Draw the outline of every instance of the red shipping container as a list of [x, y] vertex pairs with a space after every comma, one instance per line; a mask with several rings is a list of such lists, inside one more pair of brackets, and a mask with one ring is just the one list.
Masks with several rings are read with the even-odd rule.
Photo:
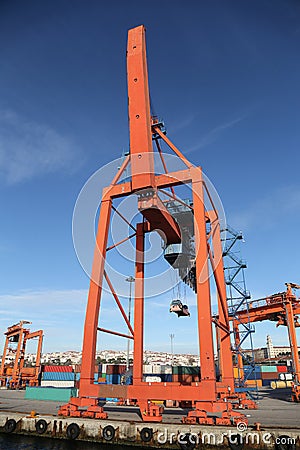
[[277, 366], [277, 372], [282, 373], [286, 373], [287, 371], [287, 366], [283, 365], [281, 366]]
[[[81, 373], [82, 365], [80, 364], [76, 364], [74, 367], [74, 372], [77, 373]], [[95, 365], [94, 369], [94, 373], [98, 373], [98, 365]]]
[[274, 381], [279, 379], [277, 372], [261, 372], [261, 379], [264, 380], [274, 380]]
[[44, 366], [44, 372], [73, 372], [73, 370], [72, 366], [63, 366], [51, 365], [47, 365], [49, 366]]
[[124, 373], [126, 370], [126, 365], [124, 364], [108, 364], [106, 370], [106, 374], [109, 375], [116, 375]]
[[197, 374], [192, 375], [188, 374], [173, 374], [172, 377], [172, 381], [174, 382], [178, 382], [184, 385], [188, 385], [192, 383], [193, 382], [199, 382], [200, 380], [200, 375], [195, 375]]

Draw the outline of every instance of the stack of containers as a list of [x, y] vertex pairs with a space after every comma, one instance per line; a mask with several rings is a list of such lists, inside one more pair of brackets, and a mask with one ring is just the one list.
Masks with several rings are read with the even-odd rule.
[[262, 387], [261, 372], [261, 367], [258, 365], [253, 366], [244, 366], [244, 373], [245, 385], [251, 387]]
[[245, 379], [250, 380], [256, 380], [261, 379], [261, 366], [257, 365], [253, 366], [255, 367], [249, 366], [244, 366], [244, 375]]
[[172, 382], [172, 366], [168, 365], [163, 365], [165, 366], [161, 366], [161, 378], [162, 382]]
[[53, 365], [49, 366], [44, 366], [42, 371], [41, 386], [44, 387], [51, 387], [70, 388], [75, 386], [75, 374], [73, 370], [72, 366], [58, 366]]
[[277, 371], [279, 375], [279, 379], [280, 378], [280, 374], [285, 373], [289, 372], [288, 371], [288, 369], [286, 365], [278, 365], [277, 367]]
[[[95, 365], [94, 372], [94, 383], [105, 383], [105, 381], [102, 381], [102, 366], [101, 364], [99, 365]], [[81, 366], [80, 364], [76, 364], [75, 366], [74, 364], [75, 378], [75, 387], [78, 388], [79, 388], [79, 384], [81, 372]], [[98, 380], [100, 379], [101, 381]]]
[[235, 379], [242, 378], [244, 376], [244, 372], [245, 368], [243, 369], [239, 369], [238, 367], [234, 367], [233, 369], [234, 377]]
[[161, 368], [161, 372], [159, 376], [160, 376], [162, 382], [171, 382], [173, 381], [173, 377], [172, 372], [173, 369], [171, 365], [162, 365]]
[[286, 381], [292, 381], [293, 379], [293, 374], [289, 373], [279, 373], [279, 380]]
[[121, 376], [126, 370], [126, 365], [118, 364], [107, 364], [106, 369], [106, 384], [121, 384]]
[[103, 384], [101, 383], [106, 383], [106, 376], [107, 364], [99, 364], [98, 369], [98, 375], [99, 375], [98, 379], [98, 383]]
[[277, 370], [279, 378], [279, 380], [283, 381], [287, 381], [291, 382], [293, 379], [293, 375], [292, 373], [288, 373], [288, 367], [286, 366], [277, 366]]
[[262, 386], [270, 386], [270, 383], [273, 381], [277, 381], [279, 377], [277, 371], [277, 366], [266, 365], [262, 365], [261, 368], [261, 372]]
[[[106, 367], [106, 384], [121, 384], [121, 379], [122, 375], [126, 372], [126, 365], [122, 364], [107, 364]], [[106, 398], [106, 401], [115, 403], [118, 402], [118, 398]]]
[[187, 384], [187, 385], [193, 382], [197, 382], [200, 381], [200, 367], [196, 366], [174, 366], [172, 369], [173, 375], [172, 373], [172, 378], [173, 382], [179, 382], [182, 384]]
[[147, 364], [143, 366], [143, 381], [150, 382], [161, 382], [163, 377], [161, 373], [162, 372], [161, 367], [162, 369], [162, 366], [157, 364], [153, 365], [152, 365]]

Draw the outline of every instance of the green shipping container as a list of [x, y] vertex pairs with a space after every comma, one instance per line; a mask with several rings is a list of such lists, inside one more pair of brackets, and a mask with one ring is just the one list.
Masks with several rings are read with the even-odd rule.
[[261, 367], [261, 372], [277, 372], [277, 366], [273, 366], [263, 365]]
[[68, 402], [70, 399], [70, 397], [77, 397], [77, 388], [64, 388], [42, 387], [26, 387], [25, 399], [34, 400], [46, 400], [64, 402]]
[[172, 370], [173, 375], [199, 375], [200, 371], [200, 368], [195, 366], [174, 366], [173, 365]]

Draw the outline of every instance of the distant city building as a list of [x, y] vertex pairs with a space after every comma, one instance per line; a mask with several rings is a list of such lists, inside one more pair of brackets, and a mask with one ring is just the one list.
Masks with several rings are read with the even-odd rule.
[[[289, 346], [274, 346], [270, 335], [267, 335], [266, 347], [258, 348], [253, 350], [255, 361], [258, 361], [256, 362], [272, 359], [277, 359], [282, 357], [285, 358], [291, 355], [291, 350]], [[246, 350], [245, 349], [244, 354], [249, 356], [253, 353], [252, 352], [251, 350]], [[298, 347], [298, 351], [300, 351], [300, 347]]]

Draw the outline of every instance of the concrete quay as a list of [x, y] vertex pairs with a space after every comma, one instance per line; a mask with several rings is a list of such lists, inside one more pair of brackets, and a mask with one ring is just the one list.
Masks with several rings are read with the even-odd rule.
[[[64, 418], [56, 415], [60, 405], [56, 402], [29, 400], [24, 400], [24, 391], [14, 391], [0, 390], [0, 432], [6, 432], [26, 434], [63, 439], [73, 439], [118, 445], [122, 447], [145, 447], [167, 449], [217, 448], [242, 449], [254, 448], [269, 449], [291, 449], [300, 448], [300, 405], [289, 402], [289, 390], [279, 390], [275, 391], [266, 389], [261, 392], [261, 397], [258, 410], [245, 411], [249, 422], [248, 427], [230, 427], [181, 424], [181, 417], [187, 413], [181, 409], [166, 409], [163, 418], [163, 422], [159, 424], [142, 422], [138, 408], [132, 407], [122, 407], [106, 404], [104, 408], [108, 413], [108, 419], [104, 420], [85, 419], [68, 417]], [[260, 431], [256, 431], [254, 425], [257, 421], [261, 423]], [[243, 443], [239, 443], [237, 434], [243, 436]], [[29, 415], [32, 410], [36, 411], [36, 418]]]

